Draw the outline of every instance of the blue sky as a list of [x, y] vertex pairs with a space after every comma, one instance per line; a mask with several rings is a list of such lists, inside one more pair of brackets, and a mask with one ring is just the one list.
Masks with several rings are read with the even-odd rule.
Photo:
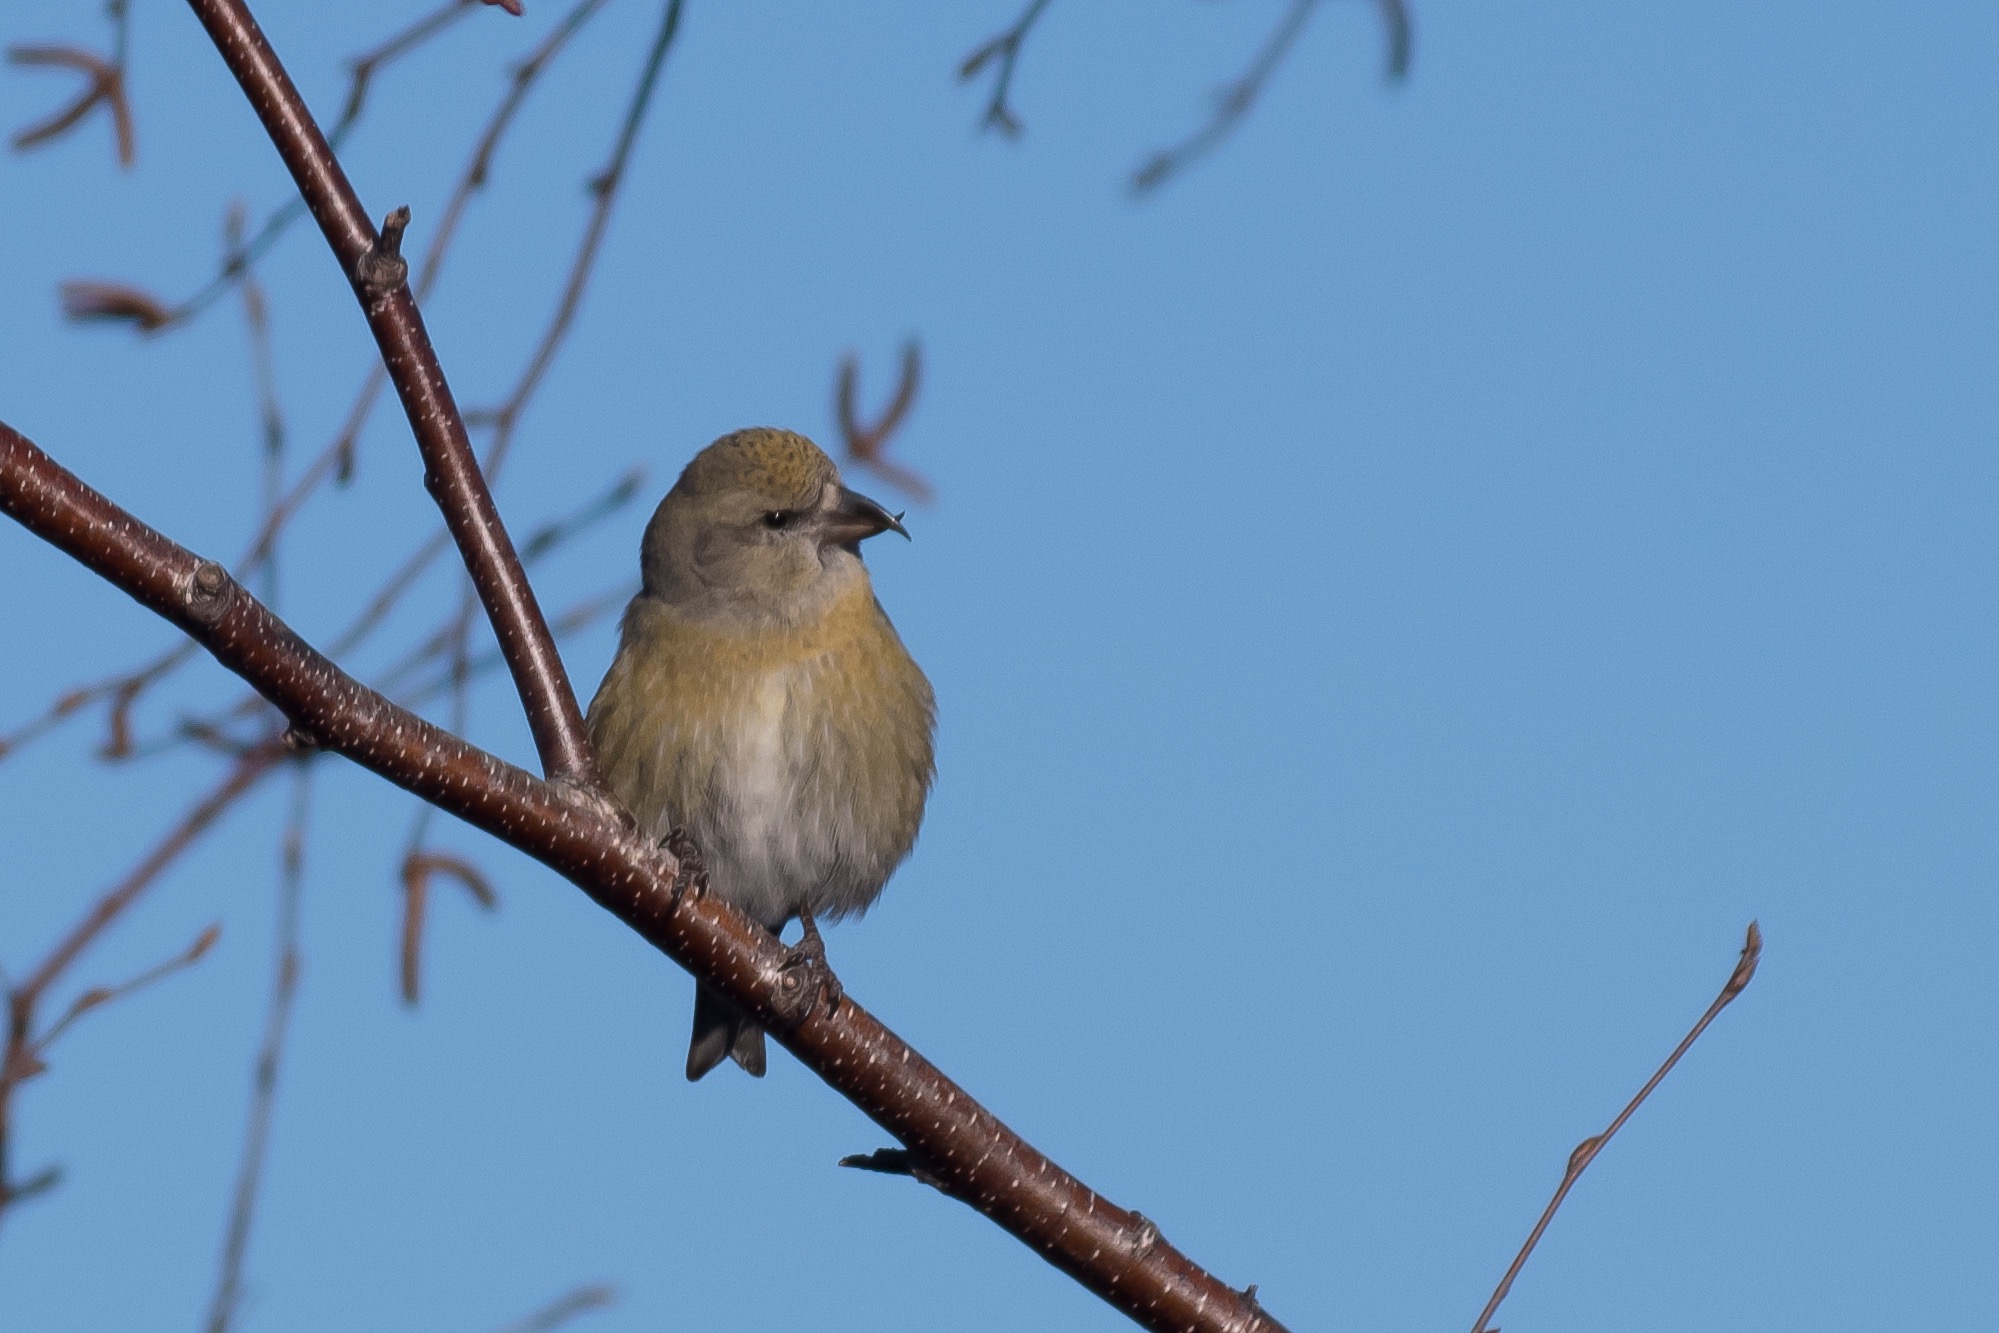
[[[1298, 1329], [1468, 1327], [1579, 1139], [1604, 1125], [1725, 979], [1751, 917], [1769, 937], [1763, 973], [1587, 1175], [1499, 1318], [1508, 1330], [1967, 1327], [1985, 1317], [1999, 1224], [1995, 803], [1995, 142], [1999, 13], [1988, 5], [1419, 6], [1412, 78], [1386, 89], [1370, 6], [1325, 5], [1239, 136], [1157, 197], [1134, 204], [1121, 181], [1148, 152], [1188, 131], [1280, 11], [1275, 4], [1052, 4], [1019, 69], [1020, 142], [974, 133], [983, 96], [950, 73], [1013, 7], [691, 4], [576, 334], [526, 421], [498, 499], [517, 533], [583, 502], [636, 461], [655, 494], [707, 439], [752, 422], [829, 435], [831, 368], [853, 348], [878, 399], [905, 336], [922, 337], [928, 377], [897, 454], [937, 485], [904, 543], [869, 550], [883, 601], [938, 688], [940, 778], [919, 848], [871, 916], [828, 937], [849, 990], [1043, 1149]], [[1117, 1329], [1123, 1320], [968, 1210], [913, 1185], [834, 1169], [882, 1135], [785, 1055], [767, 1080], [680, 1078], [691, 982], [552, 875], [452, 825], [436, 837], [486, 867], [504, 898], [497, 916], [437, 901], [421, 1010], [395, 999], [396, 877], [408, 800], [347, 766], [323, 764], [305, 904], [305, 966], [242, 1329], [492, 1329], [581, 1282], [614, 1282], [621, 1303], [577, 1328]], [[186, 291], [212, 264], [226, 202], [282, 200], [281, 168], [186, 11], [140, 0], [133, 31], [140, 165], [119, 174], [101, 122], [34, 156], [0, 158], [0, 417], [185, 544], [227, 557], [244, 543], [256, 497], [254, 397], [234, 308], [154, 341], [60, 322], [54, 283], [85, 274]], [[188, 858], [82, 966], [78, 985], [128, 975], [220, 919], [224, 940], [200, 966], [79, 1026], [19, 1102], [18, 1163], [69, 1175], [0, 1229], [0, 1290], [11, 1328], [191, 1327], [212, 1284], [266, 984], [281, 788], [270, 787]], [[427, 314], [462, 402], [503, 393], [541, 326], [655, 8], [617, 0], [531, 104]], [[105, 769], [88, 722], [1, 763], [0, 958], [14, 976], [214, 778], [214, 762], [186, 755]], [[383, 78], [347, 163], [372, 212], [411, 203], [420, 245], [512, 58], [559, 12], [534, 0], [524, 21], [484, 12]], [[164, 627], [20, 531], [0, 528], [0, 727], [169, 641]], [[293, 533], [282, 608], [310, 636], [335, 631], [431, 522], [405, 426], [378, 411], [353, 485], [316, 503]], [[372, 351], [324, 245], [300, 230], [267, 263], [281, 386], [299, 454], [329, 439]], [[419, 10], [377, 1], [265, 8], [270, 34], [322, 116], [338, 109], [341, 62]], [[551, 559], [537, 583], [557, 607], [633, 570], [642, 503]], [[7, 19], [7, 41], [103, 40], [94, 5]], [[68, 92], [52, 74], [4, 73], [0, 125], [27, 124]], [[509, 687], [477, 693], [474, 737], [529, 760]], [[155, 726], [230, 689], [203, 663], [150, 706]], [[564, 648], [586, 694], [613, 649], [603, 626]], [[453, 597], [440, 577], [398, 626], [405, 642]]]

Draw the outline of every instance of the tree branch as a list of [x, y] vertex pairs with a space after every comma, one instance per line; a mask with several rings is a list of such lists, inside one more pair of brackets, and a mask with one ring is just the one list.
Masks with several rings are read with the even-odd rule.
[[386, 253], [348, 179], [243, 0], [188, 0], [264, 125], [344, 272], [349, 275], [410, 423], [425, 465], [425, 484], [441, 509], [486, 608], [519, 693], [544, 771], [552, 780], [579, 786], [597, 785], [582, 714], [555, 646], [475, 458], [460, 414], [406, 281], [382, 283]]
[[674, 890], [678, 866], [599, 793], [537, 779], [443, 731], [356, 682], [296, 635], [215, 563], [196, 557], [95, 492], [12, 429], [0, 424], [0, 509], [183, 630], [292, 719], [292, 732], [355, 762], [556, 870], [661, 951], [733, 1001], [806, 1065], [900, 1142], [944, 1191], [978, 1210], [1146, 1328], [1177, 1333], [1281, 1333], [1282, 1327], [1243, 1292], [1229, 1288], [1162, 1239], [1153, 1223], [1098, 1196], [1027, 1143], [849, 997], [825, 1004], [831, 981], [796, 967], [784, 945], [716, 897]]
[[1715, 1000], [1604, 1132], [1583, 1140], [1572, 1152], [1557, 1189], [1474, 1324], [1473, 1333], [1499, 1333], [1487, 1324], [1511, 1290], [1514, 1282], [1575, 1183], [1608, 1142], [1660, 1084], [1723, 1009], [1740, 994], [1754, 977], [1762, 949], [1762, 937], [1758, 923], [1750, 922], [1738, 962]]
[[972, 51], [961, 64], [957, 76], [960, 82], [972, 80], [989, 62], [998, 61], [993, 90], [980, 125], [981, 130], [996, 129], [1009, 138], [1018, 138], [1025, 128], [1009, 104], [1009, 95], [1017, 63], [1027, 37], [1050, 0], [1031, 0], [1011, 26]]

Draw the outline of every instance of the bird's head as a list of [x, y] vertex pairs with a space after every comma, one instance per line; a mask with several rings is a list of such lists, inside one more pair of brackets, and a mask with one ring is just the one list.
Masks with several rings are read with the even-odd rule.
[[753, 427], [723, 437], [702, 450], [689, 464], [650, 520], [641, 550], [645, 593], [693, 612], [709, 610], [721, 616], [792, 619], [822, 607], [853, 580], [866, 578], [857, 555], [860, 541], [891, 529], [907, 537], [899, 519], [874, 501], [844, 487], [834, 462], [806, 437], [783, 430]]

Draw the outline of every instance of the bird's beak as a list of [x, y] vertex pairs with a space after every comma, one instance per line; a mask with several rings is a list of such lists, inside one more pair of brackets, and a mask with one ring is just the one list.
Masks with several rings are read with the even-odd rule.
[[838, 492], [837, 503], [821, 514], [821, 539], [825, 544], [856, 547], [860, 541], [885, 531], [894, 531], [908, 539], [909, 535], [901, 522], [901, 514], [891, 514], [873, 500], [842, 486]]

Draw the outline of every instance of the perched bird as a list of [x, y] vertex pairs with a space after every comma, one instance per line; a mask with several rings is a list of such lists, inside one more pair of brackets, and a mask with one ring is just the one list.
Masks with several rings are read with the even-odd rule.
[[[624, 613], [618, 652], [588, 711], [592, 742], [605, 779], [651, 836], [690, 836], [714, 892], [777, 934], [793, 918], [837, 917], [866, 910], [914, 844], [933, 773], [933, 691], [878, 603], [858, 551], [861, 540], [888, 530], [907, 536], [898, 516], [843, 486], [836, 465], [812, 441], [791, 432], [758, 427], [722, 437], [694, 457], [649, 521], [641, 548], [642, 587]], [[764, 1032], [728, 1000], [702, 984], [698, 989], [686, 1076], [697, 1080], [728, 1056], [754, 1076], [765, 1072]]]

